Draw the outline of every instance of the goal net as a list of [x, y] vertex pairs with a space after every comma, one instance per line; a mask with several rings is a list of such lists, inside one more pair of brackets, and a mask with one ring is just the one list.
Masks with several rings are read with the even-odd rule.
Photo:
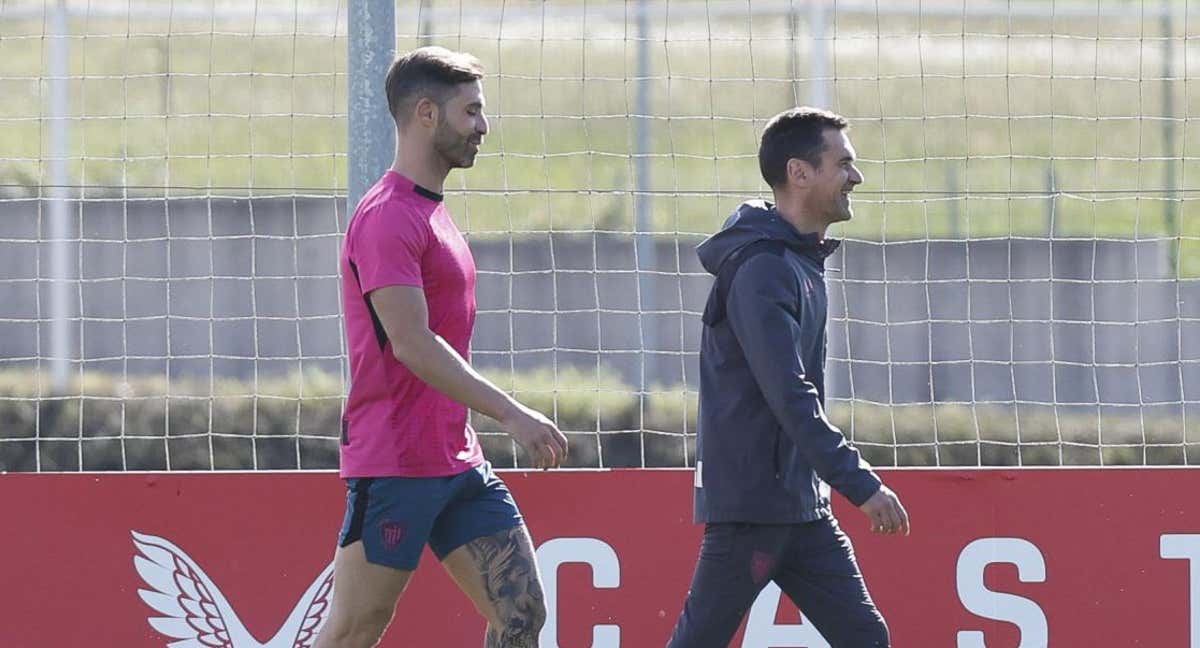
[[[855, 193], [855, 218], [831, 232], [845, 242], [829, 263], [828, 413], [874, 464], [904, 466], [1183, 464], [1200, 462], [1196, 404], [1200, 394], [1200, 221], [1186, 217], [1198, 184], [1188, 65], [1195, 47], [1189, 3], [878, 1], [465, 2], [397, 3], [397, 50], [433, 43], [471, 52], [484, 61], [491, 130], [475, 168], [449, 178], [446, 202], [470, 240], [479, 271], [473, 362], [501, 386], [554, 418], [571, 439], [573, 467], [691, 466], [697, 413], [699, 316], [711, 281], [693, 251], [743, 199], [769, 198], [755, 158], [765, 120], [794, 104], [823, 106], [847, 116], [866, 182]], [[338, 245], [346, 223], [346, 6], [340, 2], [267, 0], [254, 3], [93, 1], [0, 3], [0, 411], [0, 471], [312, 469], [336, 467], [338, 422], [347, 384], [337, 273]], [[524, 466], [524, 458], [492, 420], [471, 418], [496, 466]]]

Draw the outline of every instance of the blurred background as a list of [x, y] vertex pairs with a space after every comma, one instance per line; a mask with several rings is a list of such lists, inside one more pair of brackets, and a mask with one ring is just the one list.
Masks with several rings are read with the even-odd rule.
[[[571, 437], [572, 465], [582, 467], [689, 467], [695, 433], [699, 317], [710, 283], [693, 251], [745, 199], [770, 197], [755, 160], [759, 133], [769, 117], [795, 104], [826, 107], [848, 117], [866, 183], [855, 192], [855, 218], [832, 233], [846, 242], [829, 263], [828, 413], [875, 464], [906, 466], [1184, 464], [1200, 462], [1200, 221], [1192, 213], [1200, 184], [1200, 138], [1190, 116], [1200, 97], [1189, 71], [1199, 64], [1200, 3], [1182, 1], [662, 1], [518, 2], [404, 2], [393, 6], [397, 52], [430, 43], [471, 52], [483, 60], [491, 130], [474, 169], [450, 174], [446, 201], [469, 240], [479, 269], [473, 363], [518, 398], [550, 414]], [[336, 262], [351, 198], [347, 148], [356, 135], [391, 148], [391, 127], [352, 132], [350, 43], [366, 33], [350, 26], [346, 2], [14, 1], [0, 7], [0, 471], [335, 469], [339, 418], [348, 383]], [[496, 466], [522, 466], [524, 459], [492, 421], [476, 415], [472, 420]]]

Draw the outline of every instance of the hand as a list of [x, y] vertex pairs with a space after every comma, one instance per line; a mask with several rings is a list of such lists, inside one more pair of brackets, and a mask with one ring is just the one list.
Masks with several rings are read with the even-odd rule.
[[535, 467], [543, 469], [560, 466], [567, 456], [567, 439], [548, 418], [535, 410], [518, 404], [509, 415], [499, 422], [504, 430], [523, 447], [533, 460]]
[[871, 531], [875, 533], [894, 535], [895, 534], [909, 535], [910, 529], [908, 514], [895, 493], [884, 484], [875, 494], [859, 507], [871, 519]]

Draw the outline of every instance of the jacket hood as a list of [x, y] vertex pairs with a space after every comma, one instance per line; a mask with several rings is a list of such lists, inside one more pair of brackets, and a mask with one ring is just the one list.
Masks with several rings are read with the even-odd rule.
[[765, 239], [779, 240], [797, 251], [813, 257], [820, 263], [837, 248], [840, 242], [829, 238], [821, 241], [815, 233], [801, 234], [776, 211], [773, 204], [762, 200], [753, 200], [741, 203], [725, 222], [720, 231], [706, 239], [697, 246], [697, 252], [702, 265], [710, 274], [716, 275], [723, 262], [740, 249], [751, 243]]

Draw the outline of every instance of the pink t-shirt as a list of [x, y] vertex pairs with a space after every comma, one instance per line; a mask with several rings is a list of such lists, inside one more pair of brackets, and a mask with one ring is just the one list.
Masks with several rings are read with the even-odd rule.
[[475, 265], [468, 246], [438, 194], [418, 186], [395, 171], [388, 171], [362, 198], [349, 225], [341, 255], [341, 279], [352, 381], [342, 425], [341, 477], [429, 477], [455, 475], [485, 462], [477, 437], [467, 421], [467, 408], [420, 380], [392, 354], [392, 347], [367, 297], [371, 291], [390, 285], [422, 287], [428, 306], [429, 328], [469, 361], [469, 345], [475, 317]]

